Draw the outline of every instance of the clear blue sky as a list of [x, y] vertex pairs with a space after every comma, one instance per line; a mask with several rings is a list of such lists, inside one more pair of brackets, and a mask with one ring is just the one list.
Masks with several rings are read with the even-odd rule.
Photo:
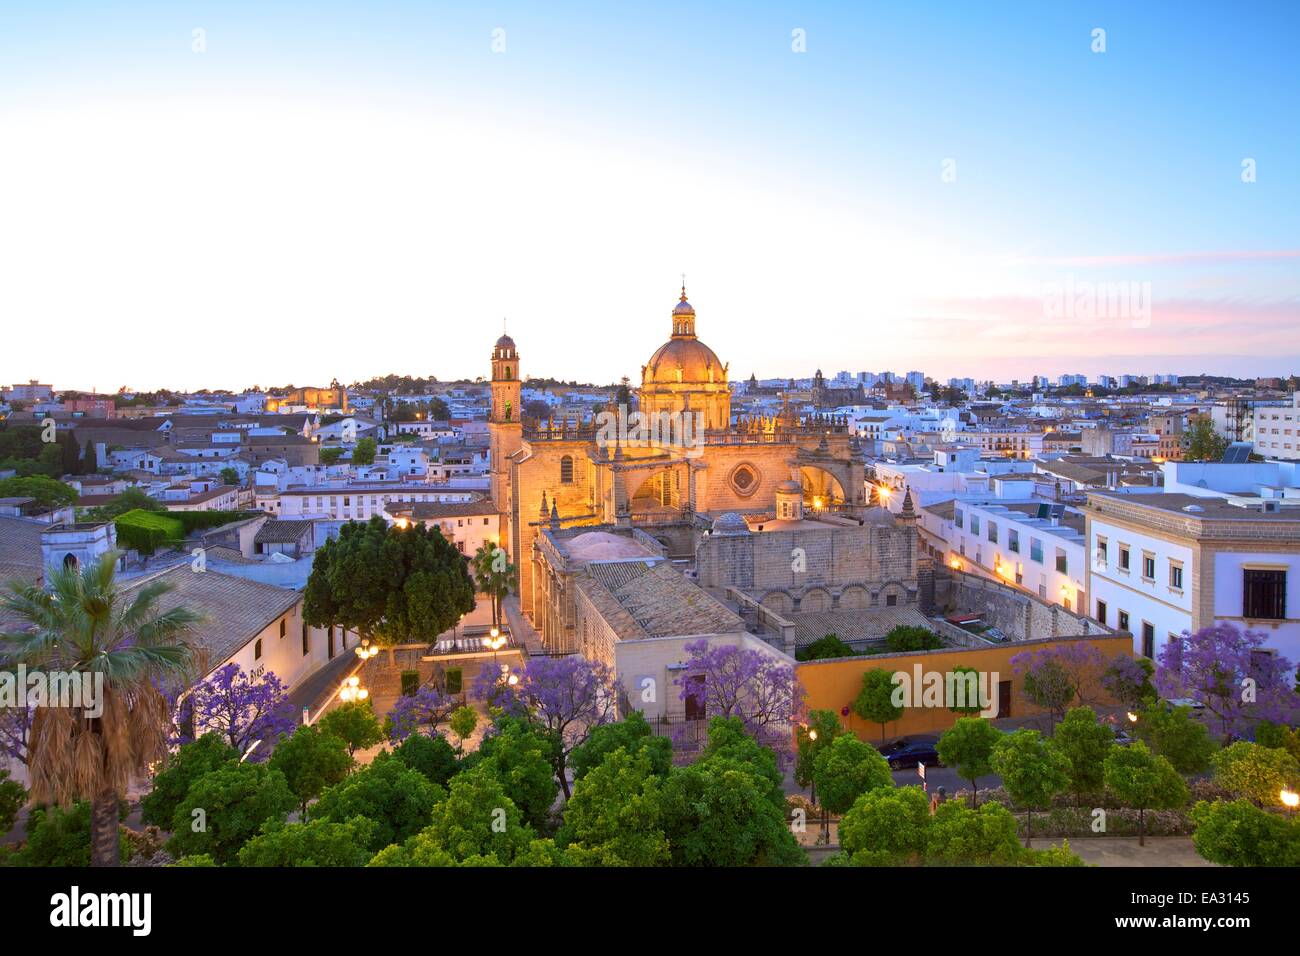
[[[1300, 369], [1300, 3], [724, 4], [697, 11], [688, 5], [340, 3], [51, 3], [0, 11], [0, 312], [19, 345], [0, 354], [0, 381], [36, 376], [72, 387], [231, 386], [352, 379], [388, 371], [449, 376], [485, 374], [488, 349], [506, 315], [530, 373], [605, 381], [632, 375], [667, 332], [678, 272], [686, 271], [702, 337], [742, 376], [809, 375], [815, 366], [1006, 378], [1075, 371], [1283, 374]], [[1045, 289], [1076, 282], [1150, 283], [1149, 322], [1045, 315]], [[186, 345], [182, 374], [132, 345], [120, 329], [135, 326]], [[205, 339], [243, 343], [237, 359], [202, 349]], [[1091, 51], [1093, 28], [1106, 30], [1106, 52]], [[1240, 164], [1253, 158], [1258, 180], [1243, 184]], [[792, 51], [792, 30], [806, 30], [806, 53]]]

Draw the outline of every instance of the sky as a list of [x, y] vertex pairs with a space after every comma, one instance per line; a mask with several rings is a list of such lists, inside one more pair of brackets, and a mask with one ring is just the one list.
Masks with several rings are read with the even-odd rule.
[[84, 389], [229, 388], [350, 382], [392, 372], [446, 379], [487, 375], [491, 347], [504, 325], [518, 344], [523, 374], [604, 383], [631, 376], [666, 337], [683, 272], [701, 336], [740, 379], [887, 370], [1005, 381], [1066, 373], [1288, 375], [1300, 362], [1300, 3], [917, 3], [575, 4], [380, 2], [50, 2], [0, 5], [0, 380]]

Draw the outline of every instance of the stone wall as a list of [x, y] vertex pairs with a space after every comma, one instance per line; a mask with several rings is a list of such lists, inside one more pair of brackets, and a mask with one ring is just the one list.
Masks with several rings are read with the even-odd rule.
[[1047, 603], [1017, 588], [974, 575], [945, 568], [935, 574], [935, 604], [941, 614], [978, 613], [987, 625], [997, 628], [1013, 641], [1060, 637], [1077, 637], [1112, 633], [1109, 629], [1092, 619], [1075, 614], [1058, 605]]

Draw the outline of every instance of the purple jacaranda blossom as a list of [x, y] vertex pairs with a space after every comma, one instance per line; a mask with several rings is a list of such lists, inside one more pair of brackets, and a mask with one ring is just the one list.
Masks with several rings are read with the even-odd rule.
[[1288, 678], [1294, 667], [1290, 661], [1265, 649], [1267, 635], [1259, 631], [1241, 630], [1229, 623], [1220, 622], [1193, 633], [1185, 632], [1167, 642], [1157, 656], [1155, 685], [1165, 698], [1195, 698], [1219, 719], [1221, 734], [1242, 733], [1253, 721], [1266, 720], [1290, 725], [1300, 716], [1300, 702]]
[[796, 680], [794, 667], [771, 654], [732, 643], [712, 643], [707, 638], [684, 645], [690, 656], [677, 682], [680, 699], [702, 709], [708, 716], [737, 717], [754, 740], [775, 752], [779, 764], [784, 768], [793, 757], [791, 731], [804, 695]]
[[248, 759], [265, 760], [280, 735], [292, 733], [298, 724], [294, 710], [282, 683], [274, 673], [265, 672], [257, 676], [248, 675], [236, 664], [231, 663], [220, 668], [181, 697], [175, 713], [179, 732], [175, 743], [184, 744], [207, 732], [214, 732], [243, 756], [253, 753]]
[[445, 694], [433, 684], [426, 684], [418, 689], [414, 695], [403, 695], [399, 697], [389, 714], [387, 729], [390, 742], [396, 745], [413, 734], [426, 733], [431, 736], [436, 735], [436, 725], [445, 720], [458, 705], [456, 699]]
[[534, 657], [529, 660], [522, 671], [482, 669], [471, 690], [471, 695], [510, 716], [521, 717], [550, 742], [556, 776], [567, 799], [570, 789], [567, 773], [567, 760], [573, 749], [585, 742], [592, 728], [616, 719], [617, 699], [612, 672], [605, 664], [576, 655], [557, 657]]

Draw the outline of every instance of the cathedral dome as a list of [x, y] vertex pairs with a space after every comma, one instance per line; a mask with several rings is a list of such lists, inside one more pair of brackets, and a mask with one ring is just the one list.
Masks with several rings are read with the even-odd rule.
[[496, 342], [496, 348], [515, 348], [515, 344], [512, 338], [507, 334], [503, 334]]
[[749, 534], [749, 528], [743, 517], [733, 511], [723, 514], [714, 520], [711, 526], [711, 533], [715, 535], [728, 535]]
[[690, 383], [726, 383], [726, 372], [722, 364], [711, 348], [693, 337], [674, 337], [658, 349], [649, 360], [643, 375], [643, 382], [657, 384]]

